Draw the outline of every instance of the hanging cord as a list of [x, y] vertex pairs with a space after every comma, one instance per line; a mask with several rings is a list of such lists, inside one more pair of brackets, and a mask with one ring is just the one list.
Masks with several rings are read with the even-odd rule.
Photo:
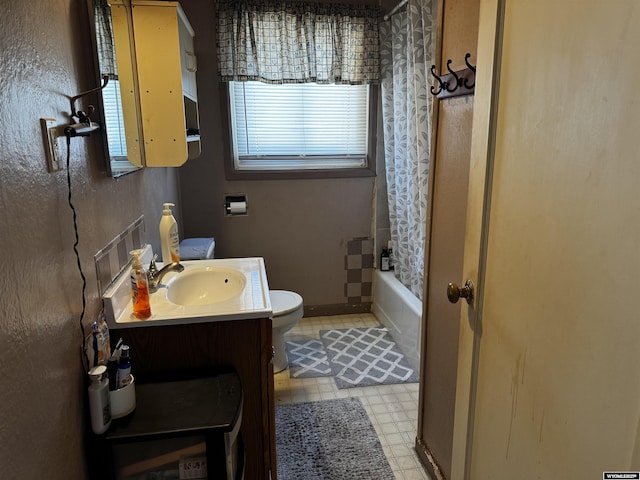
[[70, 146], [71, 136], [69, 132], [65, 131], [67, 147], [67, 156], [66, 160], [68, 195], [68, 204], [73, 213], [73, 221], [75, 236], [74, 250], [76, 257], [78, 270], [82, 279], [82, 309], [79, 320], [82, 337], [82, 349], [81, 362], [85, 370], [88, 371], [89, 367], [89, 359], [86, 350], [85, 328], [83, 323], [86, 309], [86, 278], [82, 269], [79, 253], [77, 248], [79, 243], [79, 239], [77, 221], [77, 216], [75, 208], [72, 202], [71, 175], [70, 172]]

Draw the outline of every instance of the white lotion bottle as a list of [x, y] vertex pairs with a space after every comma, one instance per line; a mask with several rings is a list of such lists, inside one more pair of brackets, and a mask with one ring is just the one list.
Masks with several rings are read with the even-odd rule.
[[179, 251], [179, 241], [178, 226], [176, 221], [172, 214], [171, 207], [176, 206], [172, 203], [164, 203], [163, 214], [159, 226], [162, 254], [163, 265], [167, 265], [171, 263], [179, 262], [180, 258]]
[[95, 434], [101, 434], [107, 431], [111, 424], [112, 419], [111, 414], [110, 396], [109, 389], [109, 383], [107, 375], [107, 366], [101, 365], [92, 368], [88, 373], [91, 380], [88, 390], [91, 423], [92, 429]]

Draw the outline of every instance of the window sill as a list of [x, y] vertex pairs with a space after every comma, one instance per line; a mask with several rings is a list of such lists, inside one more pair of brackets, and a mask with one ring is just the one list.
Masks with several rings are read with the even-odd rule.
[[376, 176], [375, 170], [369, 166], [365, 168], [327, 169], [309, 170], [235, 170], [231, 168], [226, 168], [226, 179], [230, 181], [237, 180], [253, 180], [314, 179], [343, 178], [374, 177]]

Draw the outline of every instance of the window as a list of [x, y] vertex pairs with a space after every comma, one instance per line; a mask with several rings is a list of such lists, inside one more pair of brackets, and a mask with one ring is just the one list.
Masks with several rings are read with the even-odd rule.
[[282, 84], [270, 84], [250, 80], [249, 82], [228, 82], [233, 172], [262, 172], [271, 171], [286, 172], [335, 171], [333, 176], [362, 175], [371, 175], [369, 131], [373, 122], [370, 113], [370, 92], [374, 88], [367, 85], [298, 83]]
[[358, 5], [300, 1], [218, 0], [216, 4], [218, 72], [224, 95], [228, 95], [228, 125], [230, 129], [228, 154], [226, 160], [228, 178], [271, 178], [349, 176], [369, 176], [375, 174], [375, 145], [377, 85], [380, 75], [378, 26], [381, 11], [378, 5]]

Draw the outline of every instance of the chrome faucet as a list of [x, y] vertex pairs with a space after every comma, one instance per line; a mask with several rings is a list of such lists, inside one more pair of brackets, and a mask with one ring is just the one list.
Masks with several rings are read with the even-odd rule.
[[152, 259], [149, 266], [147, 274], [148, 281], [149, 287], [149, 292], [152, 293], [156, 292], [161, 281], [164, 276], [171, 271], [180, 272], [184, 271], [184, 266], [177, 262], [170, 263], [164, 266], [159, 271], [157, 268], [155, 262], [157, 255], [156, 253]]

